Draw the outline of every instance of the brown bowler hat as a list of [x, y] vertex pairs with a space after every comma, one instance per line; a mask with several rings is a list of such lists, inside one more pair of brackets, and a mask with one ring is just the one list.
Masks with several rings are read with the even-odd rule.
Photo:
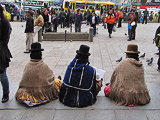
[[129, 44], [127, 47], [127, 51], [125, 53], [137, 54], [141, 53], [138, 51], [138, 46], [135, 44]]

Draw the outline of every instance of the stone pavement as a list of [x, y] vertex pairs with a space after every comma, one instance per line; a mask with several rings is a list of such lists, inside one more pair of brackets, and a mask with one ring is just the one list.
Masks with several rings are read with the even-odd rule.
[[[61, 75], [63, 79], [67, 66], [76, 55], [75, 51], [78, 49], [81, 44], [85, 44], [91, 46], [90, 52], [91, 54], [90, 59], [91, 65], [105, 70], [106, 71], [104, 79], [104, 83], [109, 82], [112, 73], [117, 64], [115, 61], [121, 57], [125, 58], [124, 52], [128, 44], [133, 43], [138, 44], [141, 54], [146, 53], [146, 58], [141, 59], [144, 65], [146, 82], [150, 93], [151, 98], [151, 102], [147, 105], [143, 106], [132, 107], [118, 106], [113, 104], [108, 98], [104, 97], [103, 89], [99, 94], [95, 105], [84, 108], [73, 108], [67, 107], [62, 104], [57, 100], [51, 102], [47, 104], [31, 108], [29, 108], [16, 102], [14, 98], [15, 93], [18, 88], [18, 83], [20, 82], [25, 64], [29, 61], [29, 54], [24, 54], [23, 52], [25, 49], [25, 38], [24, 29], [25, 23], [11, 23], [13, 29], [9, 46], [13, 56], [13, 58], [7, 71], [10, 83], [10, 101], [4, 104], [0, 103], [0, 120], [58, 120], [62, 119], [69, 120], [126, 120], [159, 120], [160, 118], [160, 73], [156, 71], [157, 67], [157, 62], [158, 56], [154, 55], [155, 52], [157, 52], [157, 48], [152, 43], [153, 38], [156, 30], [159, 25], [158, 23], [138, 24], [136, 31], [136, 41], [127, 41], [127, 36], [124, 34], [127, 33], [127, 25], [128, 24], [124, 23], [122, 28], [117, 29], [117, 31], [113, 34], [111, 40], [108, 36], [108, 32], [100, 24], [98, 29], [99, 34], [94, 38], [94, 42], [82, 41], [84, 42], [78, 41], [69, 42], [59, 41], [51, 42], [47, 41], [41, 43], [43, 49], [44, 47], [43, 58], [44, 62], [51, 68], [56, 76]], [[153, 64], [149, 66], [147, 65], [146, 60], [154, 56]], [[83, 24], [82, 31], [88, 33], [89, 27]], [[66, 30], [65, 29], [58, 28], [58, 32]], [[0, 100], [2, 95], [1, 85], [0, 88]]]

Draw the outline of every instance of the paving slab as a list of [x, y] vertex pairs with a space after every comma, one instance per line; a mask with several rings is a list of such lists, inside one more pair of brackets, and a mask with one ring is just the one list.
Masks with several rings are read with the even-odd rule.
[[23, 116], [21, 120], [53, 120], [54, 114], [55, 116], [55, 111], [53, 110], [27, 110]]
[[84, 120], [85, 118], [85, 112], [87, 111], [81, 110], [66, 110], [68, 111], [64, 110], [60, 110], [56, 111], [56, 112], [55, 116], [53, 120], [63, 120], [61, 119], [70, 120]]

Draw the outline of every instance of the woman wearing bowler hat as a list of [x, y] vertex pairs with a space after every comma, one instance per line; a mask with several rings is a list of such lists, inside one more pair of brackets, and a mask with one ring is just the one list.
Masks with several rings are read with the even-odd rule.
[[[94, 104], [96, 101], [96, 96], [102, 86], [102, 81], [96, 82], [96, 70], [88, 64], [90, 64], [90, 63], [88, 59], [90, 55], [89, 50], [90, 49], [89, 46], [83, 45], [81, 45], [79, 50], [76, 51], [77, 55], [69, 65], [66, 71], [65, 77], [64, 78], [63, 83], [60, 90], [59, 99], [64, 105], [72, 107], [85, 107]], [[98, 87], [98, 83], [100, 83], [99, 85]]]
[[43, 62], [42, 59], [42, 51], [45, 49], [41, 49], [41, 44], [39, 43], [32, 43], [30, 52], [31, 52], [30, 56], [31, 60], [27, 63], [24, 70], [22, 79], [19, 85], [19, 89], [18, 89], [15, 97], [18, 102], [24, 103], [29, 106], [33, 106], [45, 103], [53, 100], [58, 98], [58, 94], [60, 89], [61, 83], [62, 82], [58, 79], [55, 79], [55, 77], [52, 71], [48, 66], [48, 65]]
[[[149, 94], [145, 81], [144, 74], [144, 70], [143, 65], [141, 61], [139, 61], [139, 55], [137, 54], [141, 53], [138, 51], [138, 46], [134, 44], [129, 44], [127, 48], [126, 55], [126, 59], [125, 59], [122, 61], [120, 63], [115, 69], [112, 75], [110, 82], [111, 82], [110, 87], [111, 87], [109, 96], [110, 98], [115, 104], [120, 105], [132, 106], [139, 105], [144, 105], [150, 102], [150, 98]], [[107, 85], [106, 89], [108, 87]]]

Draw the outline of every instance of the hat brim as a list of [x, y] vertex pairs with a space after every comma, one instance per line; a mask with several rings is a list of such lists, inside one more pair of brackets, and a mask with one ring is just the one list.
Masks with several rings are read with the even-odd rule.
[[137, 54], [141, 53], [138, 51], [137, 52], [133, 51], [126, 51], [125, 53]]
[[44, 49], [32, 49], [28, 51], [33, 52], [44, 51]]
[[92, 54], [88, 53], [83, 53], [78, 50], [77, 49], [76, 53], [87, 56], [90, 56]]

